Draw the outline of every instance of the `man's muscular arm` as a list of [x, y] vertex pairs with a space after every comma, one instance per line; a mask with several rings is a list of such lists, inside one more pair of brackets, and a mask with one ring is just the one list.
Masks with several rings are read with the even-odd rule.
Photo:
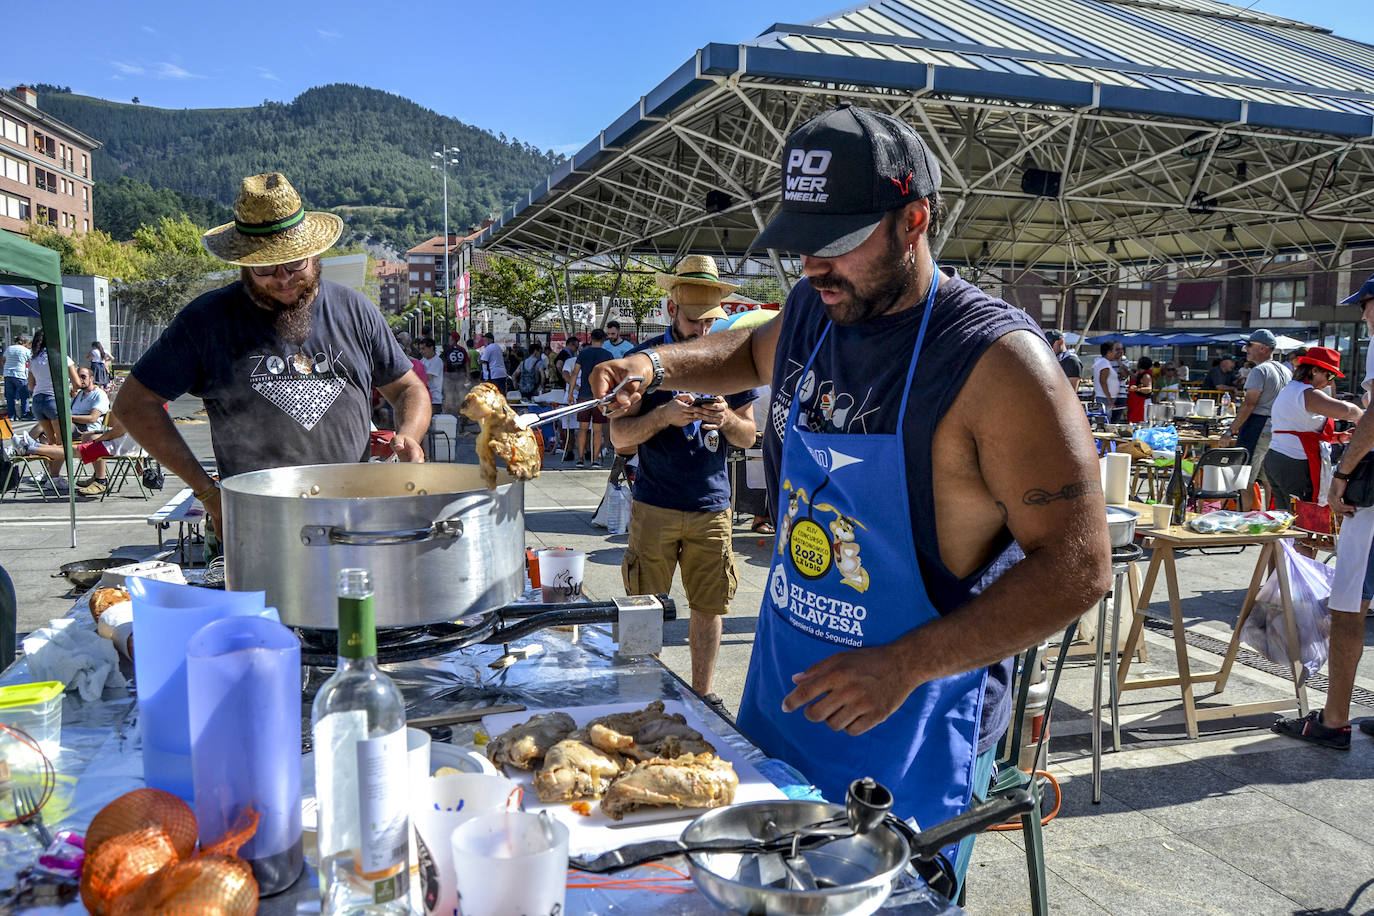
[[1110, 588], [1110, 551], [1096, 455], [1085, 417], [1047, 350], [1026, 331], [1002, 337], [982, 356], [935, 433], [933, 459], [937, 525], [942, 561], [956, 575], [968, 575], [982, 563], [1004, 524], [1027, 555], [977, 597], [884, 646], [838, 652], [794, 676], [795, 689], [783, 701], [785, 713], [804, 707], [807, 718], [853, 734], [863, 733], [887, 718], [922, 683], [996, 663], [1065, 627]]

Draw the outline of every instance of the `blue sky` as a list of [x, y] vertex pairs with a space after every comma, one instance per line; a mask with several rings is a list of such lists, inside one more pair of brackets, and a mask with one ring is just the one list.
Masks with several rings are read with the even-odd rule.
[[[355, 83], [398, 93], [442, 114], [558, 152], [574, 152], [706, 43], [748, 41], [776, 21], [802, 22], [842, 9], [846, 0], [702, 0], [674, 4], [624, 0], [453, 0], [449, 2], [367, 3], [356, 0], [224, 4], [190, 4], [182, 0], [68, 0], [52, 15], [32, 15], [16, 6], [6, 22], [8, 46], [32, 51], [0, 58], [0, 87], [36, 81], [68, 86], [81, 94], [171, 108], [251, 107], [266, 99], [288, 101], [312, 86], [335, 82]], [[1347, 37], [1374, 43], [1367, 4], [1346, 0], [1248, 0], [1239, 5], [1320, 25]], [[36, 53], [61, 37], [63, 53]]]

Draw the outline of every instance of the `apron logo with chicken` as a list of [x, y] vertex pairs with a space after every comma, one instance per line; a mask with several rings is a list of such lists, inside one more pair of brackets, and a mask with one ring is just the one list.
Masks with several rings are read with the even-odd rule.
[[[792, 492], [782, 521], [778, 543], [779, 554], [785, 550], [793, 567], [805, 578], [815, 580], [827, 574], [833, 565], [838, 568], [842, 583], [862, 593], [869, 588], [869, 577], [859, 558], [860, 546], [856, 539], [856, 529], [868, 530], [863, 523], [827, 503], [813, 501], [829, 483], [828, 476], [809, 501], [804, 488], [794, 488], [790, 480], [783, 481], [784, 492]], [[829, 523], [829, 533], [813, 516], [817, 510], [835, 515], [834, 520]], [[803, 503], [806, 507], [804, 517], [800, 517]]]

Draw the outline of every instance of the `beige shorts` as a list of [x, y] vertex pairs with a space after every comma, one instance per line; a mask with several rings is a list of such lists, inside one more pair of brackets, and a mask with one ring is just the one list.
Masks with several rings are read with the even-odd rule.
[[627, 595], [668, 593], [671, 588], [675, 569], [681, 568], [683, 586], [692, 613], [725, 615], [738, 585], [731, 544], [732, 533], [729, 509], [716, 512], [690, 512], [664, 509], [636, 501], [632, 505], [627, 547], [622, 562], [622, 575]]

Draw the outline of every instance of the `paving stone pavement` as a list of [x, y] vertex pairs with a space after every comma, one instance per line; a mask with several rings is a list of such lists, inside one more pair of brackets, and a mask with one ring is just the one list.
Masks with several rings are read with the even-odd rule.
[[[1198, 740], [1186, 739], [1176, 687], [1127, 692], [1122, 700], [1122, 751], [1104, 753], [1101, 803], [1092, 803], [1090, 752], [1092, 661], [1077, 655], [1068, 662], [1052, 712], [1049, 769], [1062, 788], [1062, 807], [1044, 831], [1051, 904], [1055, 913], [1170, 914], [1334, 914], [1374, 912], [1374, 740], [1357, 732], [1348, 754], [1314, 747], [1269, 733], [1272, 714], [1203, 722]], [[115, 555], [138, 559], [156, 552], [156, 534], [144, 519], [183, 485], [169, 476], [166, 489], [147, 502], [128, 489], [101, 502], [79, 502], [77, 548], [70, 548], [66, 504], [44, 503], [30, 486], [0, 502], [0, 563], [11, 573], [19, 595], [21, 633], [67, 613], [73, 599], [64, 580], [50, 578], [62, 562]], [[607, 470], [569, 468], [551, 456], [544, 473], [526, 489], [528, 545], [567, 546], [588, 552], [585, 590], [598, 599], [623, 593], [618, 566], [626, 541], [589, 525], [606, 485]], [[1183, 610], [1189, 628], [1226, 642], [1255, 564], [1254, 548], [1235, 556], [1184, 554], [1178, 562]], [[725, 630], [715, 687], [733, 711], [738, 708], [772, 546], [742, 523], [734, 529], [740, 584]], [[984, 834], [975, 846], [968, 882], [967, 908], [971, 913], [1020, 914], [1029, 913], [1025, 859], [1020, 831]], [[1261, 670], [1238, 664], [1222, 696], [1199, 693], [1198, 705], [1292, 697], [1292, 684]], [[195, 454], [211, 462], [210, 436], [197, 400], [185, 398], [171, 406]], [[685, 595], [673, 586], [685, 618], [666, 626], [663, 662], [684, 678], [689, 670]], [[1166, 632], [1146, 629], [1147, 658], [1131, 674], [1163, 676], [1174, 672], [1173, 644]], [[1220, 660], [1212, 651], [1189, 647], [1193, 671], [1213, 670]], [[1374, 652], [1364, 653], [1357, 685], [1374, 692]], [[1150, 613], [1167, 619], [1166, 593], [1160, 582]], [[458, 461], [474, 462], [471, 435], [458, 438]], [[1320, 690], [1308, 694], [1314, 708], [1323, 704]]]

